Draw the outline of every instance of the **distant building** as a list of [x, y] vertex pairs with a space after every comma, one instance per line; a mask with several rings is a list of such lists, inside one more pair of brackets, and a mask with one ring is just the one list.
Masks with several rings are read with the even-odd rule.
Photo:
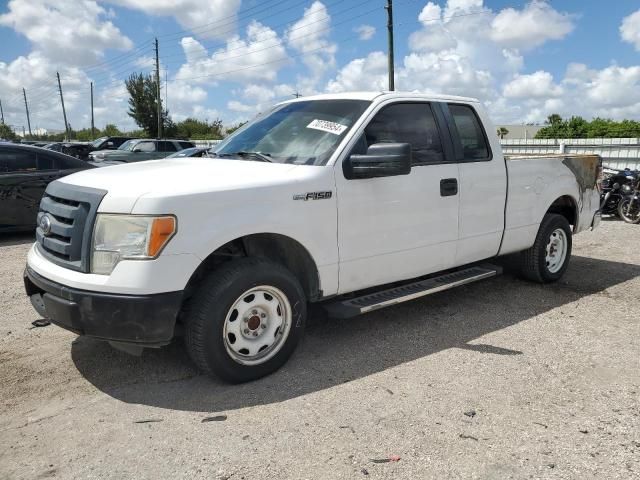
[[496, 128], [506, 128], [509, 132], [502, 138], [507, 139], [530, 139], [534, 138], [536, 134], [545, 125], [526, 125], [521, 124], [517, 125], [497, 125]]

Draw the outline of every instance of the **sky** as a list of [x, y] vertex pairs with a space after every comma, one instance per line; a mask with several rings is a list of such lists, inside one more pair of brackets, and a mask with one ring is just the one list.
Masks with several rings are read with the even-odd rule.
[[[94, 82], [94, 113], [97, 128], [111, 122], [124, 130], [137, 128], [127, 112], [126, 76], [138, 72], [154, 71], [154, 39], [158, 38], [163, 100], [175, 122], [191, 117], [209, 121], [220, 117], [227, 126], [246, 120], [275, 103], [298, 95], [359, 90], [384, 90], [388, 89], [386, 0], [0, 0], [0, 97], [6, 122], [19, 130], [27, 124], [22, 88], [26, 90], [33, 129], [64, 130], [64, 124], [56, 77], [59, 71], [69, 124], [77, 129], [90, 126], [90, 83]], [[640, 119], [640, 3], [636, 0], [556, 0], [552, 1], [458, 0], [436, 1], [394, 0], [396, 90], [464, 95], [481, 99], [495, 122], [500, 124], [541, 123], [549, 115]]]

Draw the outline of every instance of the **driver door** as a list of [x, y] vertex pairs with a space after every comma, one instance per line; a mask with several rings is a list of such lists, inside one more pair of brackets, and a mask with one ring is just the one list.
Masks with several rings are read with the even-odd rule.
[[420, 276], [453, 267], [455, 263], [458, 234], [458, 217], [459, 197], [457, 193], [458, 171], [444, 118], [438, 105], [425, 102], [395, 102], [384, 103], [372, 116], [368, 124], [357, 133], [357, 142], [346, 151], [366, 155], [366, 148], [375, 143], [395, 142], [412, 144], [412, 169], [408, 175], [362, 179], [346, 179], [340, 164], [335, 168], [338, 208], [339, 294]]

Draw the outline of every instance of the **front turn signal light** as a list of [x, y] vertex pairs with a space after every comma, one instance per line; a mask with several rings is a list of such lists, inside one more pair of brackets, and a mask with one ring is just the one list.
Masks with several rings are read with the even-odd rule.
[[176, 232], [176, 219], [172, 216], [167, 216], [165, 217], [158, 217], [154, 218], [151, 227], [148, 246], [148, 257], [156, 257]]

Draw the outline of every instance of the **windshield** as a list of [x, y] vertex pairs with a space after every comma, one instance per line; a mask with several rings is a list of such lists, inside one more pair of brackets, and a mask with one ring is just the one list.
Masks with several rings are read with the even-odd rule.
[[[352, 100], [311, 100], [294, 102], [279, 106], [254, 120], [218, 145], [214, 151], [218, 156], [233, 155], [239, 152], [257, 152], [274, 162], [313, 165], [325, 165], [339, 143], [345, 136], [355, 122], [369, 106], [370, 101]], [[255, 159], [246, 155], [242, 157], [250, 160]]]
[[101, 143], [105, 141], [108, 137], [102, 137], [98, 138], [92, 142], [91, 143], [92, 146], [96, 148], [100, 146]]

